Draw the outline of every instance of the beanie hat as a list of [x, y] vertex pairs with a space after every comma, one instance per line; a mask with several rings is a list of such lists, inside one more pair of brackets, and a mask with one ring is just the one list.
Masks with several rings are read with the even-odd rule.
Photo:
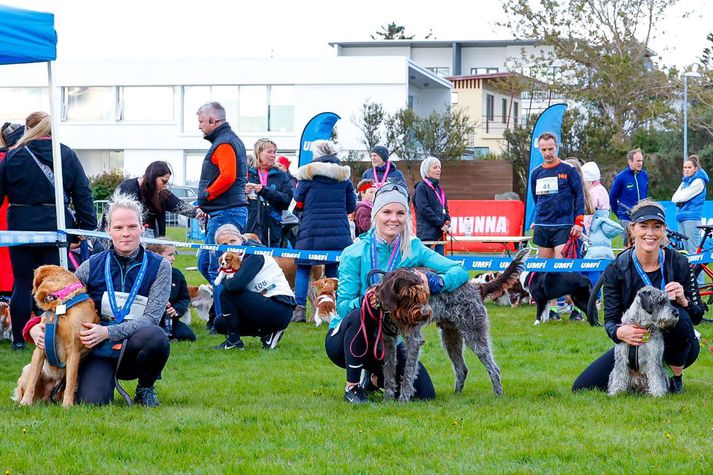
[[291, 163], [288, 158], [284, 156], [281, 156], [276, 160], [287, 169], [289, 170]]
[[380, 210], [380, 209], [389, 204], [396, 203], [401, 204], [408, 211], [409, 207], [407, 194], [405, 189], [399, 185], [390, 183], [381, 187], [376, 193], [371, 214], [372, 220]]
[[387, 148], [383, 146], [379, 145], [376, 146], [372, 148], [370, 153], [375, 153], [381, 157], [384, 162], [388, 161], [389, 157], [389, 152]]
[[581, 167], [584, 181], [591, 182], [600, 180], [601, 176], [600, 170], [596, 162], [591, 161], [586, 163]]

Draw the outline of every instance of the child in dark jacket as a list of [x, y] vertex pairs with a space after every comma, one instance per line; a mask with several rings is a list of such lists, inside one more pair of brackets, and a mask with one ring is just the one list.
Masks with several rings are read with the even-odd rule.
[[[189, 310], [190, 300], [187, 283], [184, 276], [179, 269], [172, 267], [172, 274], [171, 289], [169, 299], [166, 310], [160, 324], [171, 340], [184, 341], [196, 341], [196, 336], [192, 329], [185, 323], [179, 320]], [[172, 266], [175, 260], [176, 249], [173, 245], [165, 244], [152, 244], [147, 246], [147, 249], [162, 256], [170, 262]]]

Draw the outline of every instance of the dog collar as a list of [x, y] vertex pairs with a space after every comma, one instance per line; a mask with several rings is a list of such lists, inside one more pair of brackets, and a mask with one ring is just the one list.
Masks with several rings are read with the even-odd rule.
[[81, 282], [77, 282], [64, 288], [45, 297], [44, 301], [48, 303], [56, 300], [61, 300], [67, 297], [71, 293], [77, 290], [84, 288], [83, 284]]
[[231, 267], [226, 267], [228, 268], [220, 268], [219, 270], [224, 273], [227, 274], [232, 274], [236, 272], [236, 270]]

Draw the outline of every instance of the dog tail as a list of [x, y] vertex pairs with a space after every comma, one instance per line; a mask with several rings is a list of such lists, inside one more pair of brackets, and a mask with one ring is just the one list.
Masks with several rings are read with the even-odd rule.
[[602, 274], [596, 283], [591, 292], [587, 308], [587, 319], [591, 326], [601, 326], [598, 315], [597, 304], [597, 299], [604, 282], [604, 274]]
[[480, 294], [483, 301], [487, 298], [495, 299], [501, 296], [518, 281], [520, 274], [525, 269], [525, 261], [530, 250], [526, 248], [519, 251], [515, 256], [513, 260], [503, 272], [498, 277], [491, 281], [479, 285]]

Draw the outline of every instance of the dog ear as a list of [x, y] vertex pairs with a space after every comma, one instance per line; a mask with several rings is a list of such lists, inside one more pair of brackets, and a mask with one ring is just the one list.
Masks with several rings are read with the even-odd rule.
[[312, 285], [316, 288], [317, 292], [322, 292], [326, 279], [319, 279], [314, 281], [313, 281]]
[[646, 313], [651, 314], [653, 313], [655, 303], [650, 291], [645, 290], [639, 291], [639, 295], [641, 307]]

